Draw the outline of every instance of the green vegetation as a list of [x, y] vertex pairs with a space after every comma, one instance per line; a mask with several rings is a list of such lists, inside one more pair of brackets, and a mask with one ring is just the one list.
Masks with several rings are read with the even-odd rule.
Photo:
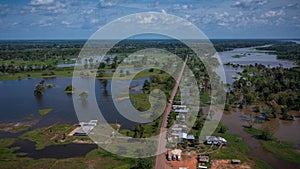
[[149, 110], [151, 105], [150, 106], [149, 98], [149, 94], [148, 96], [145, 94], [141, 93], [138, 93], [134, 94], [130, 94], [130, 99], [134, 102], [133, 106], [138, 110], [140, 111], [144, 111]]
[[289, 69], [281, 67], [270, 68], [260, 64], [254, 64], [256, 65], [245, 66], [236, 65], [244, 69], [242, 73], [240, 73], [240, 78], [236, 80], [233, 84], [233, 88], [229, 91], [227, 101], [228, 99], [228, 104], [235, 105], [241, 105], [248, 104], [252, 105], [259, 104], [262, 106], [257, 108], [252, 111], [258, 112], [261, 108], [263, 114], [266, 119], [280, 117], [285, 120], [291, 120], [294, 118], [287, 113], [291, 110], [300, 110], [300, 93], [295, 91], [299, 90], [300, 74], [298, 68], [291, 68]]
[[69, 84], [69, 86], [68, 84], [64, 90], [65, 94], [66, 93], [72, 94], [74, 90], [74, 88], [72, 84]]
[[57, 68], [56, 70], [52, 70], [53, 73], [50, 73], [53, 75], [49, 75], [48, 71], [37, 71], [25, 72], [7, 73], [0, 74], [0, 80], [17, 80], [27, 78], [46, 78], [63, 77], [71, 76], [73, 75], [72, 73], [73, 69], [71, 68]]
[[248, 147], [245, 144], [241, 136], [231, 134], [227, 134], [217, 133], [214, 135], [219, 136], [224, 138], [227, 140], [228, 144], [226, 147], [212, 154], [212, 158], [221, 159], [236, 159], [247, 160], [247, 155], [250, 151]]
[[51, 112], [53, 109], [49, 108], [47, 109], [41, 109], [37, 111], [41, 114], [39, 115], [42, 115], [43, 116]]
[[237, 135], [231, 134], [216, 133], [213, 135], [219, 136], [225, 138], [228, 142], [228, 143], [224, 148], [217, 150], [213, 153], [210, 153], [211, 158], [214, 159], [239, 159], [244, 162], [248, 163], [255, 168], [260, 169], [271, 169], [272, 167], [266, 162], [255, 157], [249, 155], [250, 150], [245, 144], [242, 137]]
[[18, 123], [4, 123], [0, 124], [0, 131], [12, 133], [17, 133], [28, 130], [32, 125], [34, 123], [30, 122], [22, 122]]
[[272, 140], [270, 141], [260, 140], [260, 142], [265, 149], [273, 154], [278, 158], [283, 160], [286, 161], [293, 163], [298, 164], [299, 167], [300, 165], [300, 153], [296, 151], [295, 150], [289, 143], [285, 142], [278, 141]]
[[13, 138], [0, 138], [0, 147], [2, 148], [11, 146], [15, 141], [17, 139]]
[[294, 42], [278, 42], [270, 46], [257, 48], [255, 49], [271, 51], [268, 53], [277, 55], [278, 60], [279, 59], [283, 59], [295, 61], [298, 65], [300, 64], [299, 59], [300, 61], [300, 44], [298, 44]]
[[[67, 144], [74, 140], [84, 139], [89, 140], [89, 138], [82, 136], [78, 137], [74, 136], [70, 137], [65, 136], [73, 127], [73, 125], [62, 124], [58, 124], [47, 127], [26, 132], [18, 138], [0, 138], [0, 164], [1, 168], [23, 168], [27, 169], [34, 168], [73, 168], [77, 169], [93, 167], [94, 168], [99, 168], [108, 169], [112, 168], [127, 169], [145, 169], [152, 168], [154, 161], [153, 157], [142, 159], [127, 158], [108, 152], [101, 148], [96, 149], [89, 152], [85, 157], [67, 158], [63, 159], [45, 158], [35, 160], [26, 156], [26, 154], [22, 153], [12, 153], [19, 148], [17, 147], [12, 147], [10, 148], [17, 139], [27, 139], [36, 142], [36, 147], [40, 150], [47, 146], [52, 145]], [[65, 137], [65, 142], [58, 141]], [[58, 140], [57, 142], [54, 140]]]
[[139, 93], [131, 94], [129, 96], [132, 101], [135, 108], [140, 111], [144, 111], [150, 109], [149, 95], [151, 90], [152, 91], [158, 89], [164, 92], [168, 100], [169, 96], [170, 98], [171, 90], [173, 89], [175, 82], [176, 81], [165, 72], [155, 69], [151, 69], [149, 70], [145, 70], [137, 74], [135, 77], [141, 77], [145, 75], [149, 75], [148, 72], [151, 74], [150, 78], [151, 83], [147, 80], [146, 79], [144, 83], [142, 89], [143, 93]]
[[260, 143], [265, 149], [273, 154], [278, 158], [282, 160], [297, 164], [300, 166], [300, 153], [294, 150], [294, 149], [290, 144], [286, 142], [280, 141], [273, 137], [272, 135], [266, 134], [265, 128], [263, 128], [260, 130], [255, 128], [251, 128], [245, 127], [244, 130], [245, 131], [250, 134], [258, 138]]
[[[7, 148], [8, 144], [4, 145], [0, 144], [0, 156], [2, 160], [0, 160], [0, 165], [2, 169], [19, 168], [29, 169], [34, 168], [52, 168], [56, 169], [67, 168], [77, 169], [88, 168], [98, 168], [109, 169], [113, 168], [120, 169], [138, 169], [142, 168], [145, 169], [148, 167], [152, 168], [152, 164], [154, 163], [154, 157], [143, 159], [137, 159], [122, 157], [111, 153], [106, 151], [101, 148], [96, 149], [91, 151], [84, 157], [78, 157], [62, 159], [46, 158], [39, 159], [35, 160], [31, 158], [26, 157], [26, 155], [19, 153], [14, 155], [13, 151], [17, 149], [17, 147], [11, 148]], [[25, 157], [20, 158], [16, 155], [21, 155]], [[1, 144], [3, 141], [1, 138], [0, 140]]]
[[51, 145], [66, 144], [70, 143], [77, 139], [80, 140], [86, 141], [90, 141], [89, 137], [83, 137], [85, 136], [79, 137], [80, 136], [67, 137], [68, 134], [74, 129], [74, 125], [70, 124], [56, 124], [51, 126], [37, 129], [35, 130], [29, 131], [25, 133], [20, 136], [21, 139], [26, 139], [36, 143], [36, 149], [39, 150]]
[[246, 54], [242, 54], [238, 55], [233, 55], [232, 58], [241, 58], [246, 56]]
[[120, 130], [120, 133], [127, 136], [131, 137], [142, 138], [148, 138], [152, 136], [157, 135], [159, 134], [159, 130], [158, 128], [160, 127], [160, 123], [159, 123], [161, 118], [159, 118], [149, 123], [145, 124], [140, 124], [136, 125], [133, 131], [131, 130], [124, 129]]
[[274, 41], [270, 40], [236, 40], [221, 40], [215, 39], [217, 40], [212, 40], [212, 44], [213, 43], [215, 48], [218, 52], [231, 50], [237, 48], [244, 48], [248, 47], [261, 46], [266, 45], [272, 43], [274, 43]]
[[208, 104], [210, 104], [211, 100], [211, 98], [209, 94], [207, 93], [201, 93], [200, 98], [200, 100], [203, 105]]

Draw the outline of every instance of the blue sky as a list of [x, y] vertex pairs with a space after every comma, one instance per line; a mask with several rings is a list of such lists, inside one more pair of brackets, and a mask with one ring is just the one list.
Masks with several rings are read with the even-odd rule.
[[0, 39], [87, 39], [97, 30], [102, 26], [120, 17], [139, 12], [146, 12], [150, 11], [159, 12], [164, 12], [184, 18], [196, 25], [211, 39], [222, 38], [286, 38], [293, 39], [300, 38], [300, 1], [296, 0], [186, 0], [182, 1], [170, 0], [95, 0], [91, 1], [81, 0], [0, 0]]

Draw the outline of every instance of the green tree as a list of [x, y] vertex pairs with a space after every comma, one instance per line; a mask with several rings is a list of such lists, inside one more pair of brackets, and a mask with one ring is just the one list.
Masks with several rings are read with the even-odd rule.
[[135, 167], [135, 169], [149, 169], [153, 168], [153, 163], [152, 165], [153, 161], [152, 163], [149, 159], [143, 158], [139, 158], [137, 161], [137, 163]]
[[226, 126], [221, 124], [220, 126], [219, 133], [225, 133], [228, 129]]
[[87, 101], [86, 100], [88, 97], [88, 93], [84, 91], [79, 94], [79, 95], [83, 101]]
[[71, 92], [74, 90], [73, 86], [74, 85], [70, 84], [68, 85], [67, 85], [64, 91]]
[[35, 96], [39, 97], [43, 95], [42, 90], [43, 90], [43, 86], [41, 84], [37, 84], [35, 87], [34, 94]]
[[143, 86], [142, 91], [147, 94], [151, 93], [150, 92], [150, 82], [147, 80], [145, 80]]
[[266, 124], [263, 124], [261, 127], [261, 132], [262, 130], [261, 137], [263, 140], [271, 140], [274, 134], [275, 129], [270, 125]]

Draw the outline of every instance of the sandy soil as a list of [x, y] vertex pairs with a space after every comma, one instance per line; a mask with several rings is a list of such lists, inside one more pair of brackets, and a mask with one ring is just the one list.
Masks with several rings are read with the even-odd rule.
[[213, 160], [211, 163], [211, 169], [238, 169], [236, 168], [241, 169], [251, 169], [250, 165], [247, 164], [242, 162], [243, 163], [237, 164], [231, 164], [231, 160]]
[[188, 155], [185, 153], [182, 154], [181, 159], [180, 161], [167, 161], [166, 159], [166, 164], [167, 164], [169, 168], [176, 169], [178, 169], [180, 167], [185, 167], [189, 169], [196, 169], [197, 167], [197, 154], [195, 152], [191, 152], [190, 155]]

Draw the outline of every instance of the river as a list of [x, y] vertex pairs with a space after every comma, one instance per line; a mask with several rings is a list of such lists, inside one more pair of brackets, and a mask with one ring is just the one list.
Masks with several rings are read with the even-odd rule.
[[[220, 57], [222, 63], [225, 64], [229, 62], [229, 63], [242, 65], [248, 65], [252, 64], [253, 65], [256, 63], [262, 64], [266, 66], [273, 67], [279, 66], [280, 64], [285, 68], [290, 68], [296, 66], [294, 62], [286, 60], [279, 60], [276, 55], [273, 55], [266, 53], [267, 51], [260, 50], [256, 50], [255, 47], [249, 47], [247, 48], [239, 48], [229, 51], [219, 52], [218, 54]], [[234, 80], [233, 78], [235, 77], [239, 77], [240, 76], [236, 73], [242, 71], [242, 69], [240, 68], [236, 69], [231, 66], [223, 65], [225, 73], [226, 79], [226, 83], [231, 84], [232, 84]], [[238, 58], [232, 57], [236, 55], [240, 55], [242, 56]], [[256, 46], [259, 47], [265, 47], [263, 46]], [[268, 46], [270, 45], [266, 45], [264, 46]]]
[[[271, 153], [265, 150], [260, 143], [258, 139], [243, 131], [243, 125], [247, 125], [248, 124], [247, 120], [249, 119], [248, 115], [241, 110], [239, 109], [235, 109], [237, 110], [234, 110], [229, 113], [224, 113], [222, 118], [221, 120], [222, 124], [223, 124], [228, 127], [228, 131], [227, 132], [231, 134], [236, 134], [242, 136], [245, 143], [250, 149], [250, 155], [258, 158], [265, 161], [274, 168], [297, 168], [297, 165], [292, 164], [279, 159], [276, 157]], [[299, 128], [295, 130], [293, 130], [293, 135], [287, 137], [297, 137], [298, 134], [295, 134], [298, 132]]]
[[[0, 81], [0, 108], [0, 123], [16, 122], [30, 120], [35, 120], [36, 124], [31, 128], [33, 129], [50, 125], [54, 123], [79, 123], [73, 105], [72, 96], [65, 93], [63, 91], [67, 85], [72, 83], [72, 77], [65, 77], [63, 78], [57, 78], [45, 79], [45, 84], [54, 84], [55, 88], [45, 89], [43, 98], [36, 98], [33, 94], [34, 86], [44, 79], [38, 78], [16, 80]], [[276, 168], [286, 168], [294, 166], [283, 161], [279, 160], [270, 153], [264, 150], [256, 139], [244, 132], [242, 128], [243, 120], [246, 116], [244, 113], [238, 111], [223, 115], [222, 121], [229, 129], [228, 133], [239, 134], [244, 138], [245, 142], [251, 149], [251, 155], [255, 156], [266, 161]], [[275, 55], [268, 54], [263, 51], [259, 51], [253, 47], [249, 48], [243, 48], [235, 49], [231, 51], [219, 52], [219, 55], [223, 64], [228, 62], [236, 64], [246, 65], [260, 63], [272, 67], [281, 65], [288, 68], [295, 66], [293, 62], [282, 60], [278, 60]], [[122, 116], [116, 109], [113, 104], [110, 92], [106, 95], [104, 91], [104, 85], [98, 80], [95, 81], [96, 91], [96, 97], [98, 102], [107, 112], [104, 116], [109, 123], [114, 123], [117, 121], [122, 124], [122, 128], [131, 130], [136, 123], [129, 120]], [[278, 126], [275, 134], [279, 139], [293, 143], [293, 146], [299, 148], [300, 139], [298, 132], [300, 128], [300, 121], [298, 117], [295, 121], [291, 122], [278, 121]], [[224, 66], [227, 83], [232, 84], [233, 78], [239, 76], [235, 73], [241, 69], [234, 70], [231, 66]], [[38, 109], [52, 108], [54, 110], [45, 116], [39, 116]], [[76, 145], [71, 145], [67, 148], [57, 147], [53, 148], [63, 152], [77, 147]], [[132, 81], [134, 87], [137, 83], [141, 87], [146, 78]], [[15, 137], [19, 134], [7, 134], [0, 131], [0, 137]], [[24, 142], [17, 142], [16, 145], [20, 145], [24, 151], [28, 152]], [[42, 151], [47, 154], [51, 154], [53, 146]], [[35, 158], [42, 152], [32, 152], [32, 157]], [[237, 58], [233, 58], [234, 55], [244, 55], [244, 57]], [[95, 147], [83, 146], [89, 150]], [[32, 143], [28, 143], [30, 149], [33, 146]], [[110, 88], [110, 81], [108, 81], [108, 88]]]
[[[264, 149], [256, 138], [253, 137], [249, 134], [243, 131], [243, 125], [247, 125], [247, 119], [249, 119], [249, 111], [237, 109], [230, 112], [224, 113], [221, 122], [229, 128], [228, 133], [235, 134], [242, 136], [246, 145], [250, 148], [250, 155], [254, 156], [269, 163], [273, 168], [297, 168], [297, 165], [291, 164], [279, 159], [269, 152]], [[231, 51], [220, 52], [219, 55], [223, 64], [225, 64], [229, 62], [234, 64], [247, 65], [258, 63], [267, 66], [271, 67], [275, 67], [281, 65], [285, 68], [290, 68], [296, 66], [293, 62], [285, 60], [278, 60], [276, 55], [272, 55], [265, 53], [267, 51], [256, 50], [254, 46], [249, 48], [241, 48], [235, 49]], [[275, 135], [279, 140], [286, 141], [292, 144], [295, 149], [300, 149], [300, 137], [299, 133], [300, 125], [299, 112], [295, 112], [295, 121], [285, 121], [277, 119], [272, 120], [266, 123], [269, 125], [275, 125]], [[224, 65], [225, 74], [226, 78], [226, 83], [232, 85], [235, 77], [239, 78], [236, 72], [240, 72], [243, 70], [241, 68], [235, 69], [233, 67]], [[233, 55], [242, 55], [242, 57], [234, 58]], [[256, 124], [255, 127], [260, 127], [260, 124]]]
[[[31, 128], [33, 129], [48, 126], [54, 123], [79, 123], [73, 105], [72, 95], [67, 94], [63, 91], [67, 85], [72, 83], [72, 77], [65, 77], [63, 78], [49, 78], [45, 79], [45, 84], [54, 84], [55, 88], [44, 89], [42, 98], [35, 97], [33, 93], [35, 85], [44, 79], [39, 78], [16, 80], [0, 81], [0, 93], [1, 91], [0, 100], [0, 123], [13, 123], [23, 121], [34, 121], [37, 123]], [[123, 129], [132, 129], [136, 123], [129, 120], [122, 116], [116, 109], [112, 101], [110, 90], [105, 95], [104, 86], [100, 80], [95, 80], [96, 91], [95, 91], [98, 104], [101, 109], [105, 110], [104, 116], [106, 121], [109, 123], [121, 122]], [[140, 78], [142, 79], [132, 80], [131, 84], [138, 90], [143, 84], [145, 80], [150, 78]], [[44, 116], [39, 115], [39, 110], [48, 108], [54, 109], [50, 113]], [[90, 81], [91, 79], [82, 78], [85, 81]], [[110, 87], [110, 80], [108, 80], [108, 90]]]

